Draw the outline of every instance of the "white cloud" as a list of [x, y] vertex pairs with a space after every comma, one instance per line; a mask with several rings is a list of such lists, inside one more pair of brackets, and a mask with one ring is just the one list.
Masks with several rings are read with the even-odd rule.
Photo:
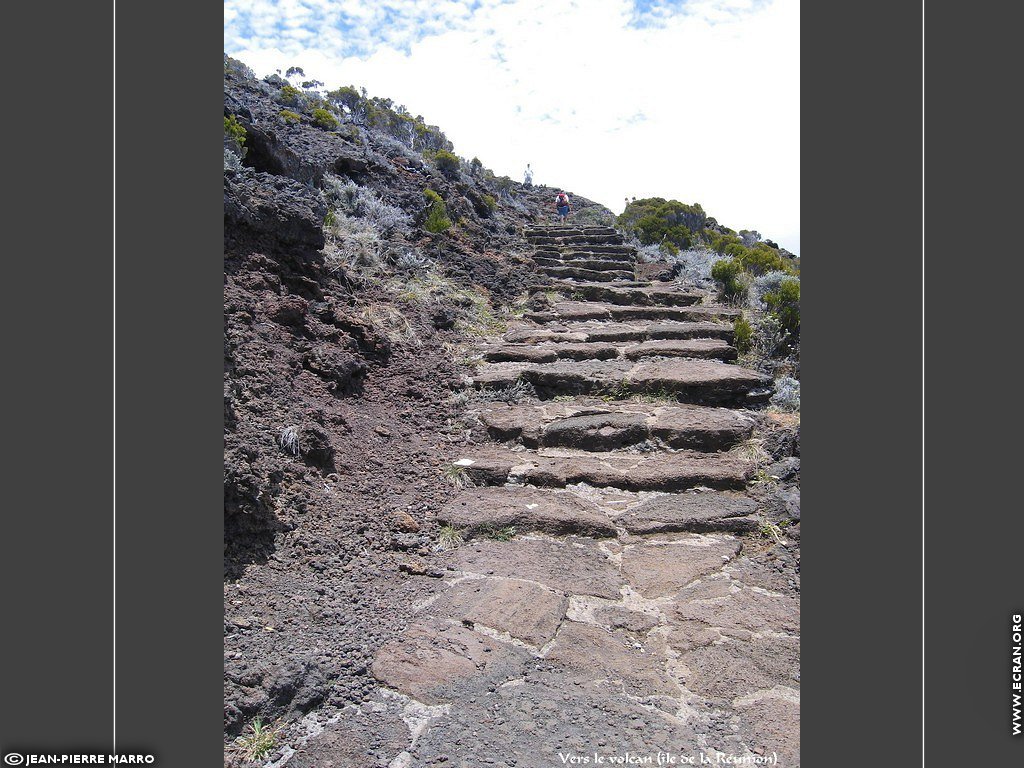
[[[462, 156], [477, 156], [496, 172], [519, 178], [528, 161], [536, 170], [535, 181], [564, 187], [620, 211], [625, 196], [658, 196], [699, 203], [719, 221], [735, 228], [752, 228], [799, 253], [799, 0], [712, 0], [655, 4], [657, 24], [628, 25], [636, 9], [628, 0], [564, 0], [555, 6], [548, 0], [466, 2], [289, 0], [282, 2], [226, 0], [225, 7], [225, 50], [263, 75], [295, 64], [330, 87], [352, 83], [402, 104], [444, 129]], [[313, 34], [305, 39], [294, 33], [302, 28]]]

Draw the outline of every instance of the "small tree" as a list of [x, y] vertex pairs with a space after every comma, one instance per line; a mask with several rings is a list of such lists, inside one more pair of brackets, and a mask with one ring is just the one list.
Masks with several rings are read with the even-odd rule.
[[746, 295], [747, 287], [739, 278], [743, 267], [734, 259], [726, 259], [716, 262], [713, 266], [711, 272], [712, 278], [720, 284], [722, 299], [731, 300], [741, 298]]
[[443, 232], [450, 228], [453, 224], [447, 215], [446, 206], [441, 196], [433, 190], [428, 188], [424, 190], [424, 196], [428, 205], [426, 218], [424, 223], [424, 227], [427, 231], [435, 234]]
[[763, 299], [770, 312], [776, 316], [783, 329], [787, 331], [794, 337], [798, 337], [800, 330], [800, 282], [795, 278], [788, 278], [781, 281], [776, 290], [765, 294]]
[[235, 115], [228, 115], [224, 117], [224, 126], [225, 146], [240, 157], [244, 157], [246, 151], [244, 146], [247, 136], [246, 130]]
[[335, 129], [339, 126], [339, 122], [335, 116], [328, 110], [322, 108], [318, 108], [313, 110], [312, 114], [313, 122], [320, 127], [331, 130]]
[[453, 153], [446, 150], [439, 150], [433, 154], [434, 162], [440, 171], [445, 175], [450, 177], [457, 175], [460, 169], [461, 165], [459, 158]]

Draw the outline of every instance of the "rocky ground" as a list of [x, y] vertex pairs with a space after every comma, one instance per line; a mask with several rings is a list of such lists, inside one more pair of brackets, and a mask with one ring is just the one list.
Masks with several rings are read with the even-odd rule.
[[[582, 757], [656, 754], [778, 756], [778, 766], [799, 765], [799, 417], [765, 410], [772, 381], [737, 364], [730, 320], [736, 314], [696, 286], [673, 282], [664, 265], [642, 264], [614, 231], [587, 223], [608, 213], [578, 197], [577, 229], [551, 226], [549, 188], [513, 186], [493, 212], [473, 203], [498, 189], [466, 174], [452, 178], [400, 154], [388, 155], [372, 133], [354, 137], [279, 121], [271, 88], [225, 68], [225, 110], [246, 125], [249, 151], [241, 167], [225, 170], [225, 761], [242, 764], [232, 740], [256, 718], [283, 726], [276, 746], [262, 762], [282, 766], [554, 766]], [[395, 202], [415, 217], [426, 186], [441, 192], [458, 226], [440, 236], [411, 228], [399, 245], [429, 256], [445, 287], [422, 301], [401, 300], [398, 271], [330, 270], [324, 261], [325, 176], [338, 174]], [[466, 295], [482, 299], [488, 323], [473, 325], [478, 308]]]
[[[487, 314], [525, 293], [533, 270], [520, 231], [524, 224], [548, 216], [554, 190], [512, 184], [504, 195], [493, 179], [462, 173], [447, 177], [414, 153], [400, 154], [386, 136], [325, 131], [307, 122], [293, 124], [280, 120], [276, 89], [225, 63], [225, 112], [246, 128], [244, 159], [224, 173], [225, 244], [224, 258], [225, 580], [225, 735], [231, 739], [255, 718], [291, 721], [314, 709], [346, 706], [363, 701], [377, 686], [368, 669], [374, 650], [402, 629], [413, 602], [424, 586], [410, 574], [426, 572], [415, 557], [431, 553], [428, 515], [453, 495], [442, 475], [452, 441], [462, 440], [461, 407], [451, 400], [468, 370], [458, 351], [478, 308], [466, 301], [471, 295]], [[324, 263], [325, 220], [331, 207], [321, 188], [330, 176], [356, 184], [418, 220], [426, 187], [440, 191], [457, 226], [436, 236], [414, 225], [386, 246], [430, 259], [429, 276], [444, 276], [443, 290], [412, 303], [398, 301], [396, 292], [422, 278], [384, 266], [371, 273], [348, 268], [333, 271]], [[501, 198], [496, 210], [480, 213], [473, 204], [489, 193]], [[580, 198], [582, 209], [598, 206]]]

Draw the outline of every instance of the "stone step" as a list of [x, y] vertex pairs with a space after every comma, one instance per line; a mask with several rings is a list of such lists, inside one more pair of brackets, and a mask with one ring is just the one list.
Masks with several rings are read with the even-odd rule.
[[474, 386], [480, 389], [502, 389], [521, 381], [529, 382], [542, 400], [562, 395], [603, 395], [620, 398], [640, 394], [673, 398], [681, 402], [704, 404], [749, 406], [764, 403], [770, 395], [770, 377], [738, 366], [710, 360], [669, 359], [636, 363], [618, 359], [601, 361], [562, 361], [544, 364], [514, 363], [488, 363], [483, 365], [471, 379]]
[[610, 260], [601, 258], [596, 255], [592, 257], [586, 256], [568, 259], [537, 255], [532, 258], [537, 265], [548, 267], [569, 267], [596, 270], [633, 270], [632, 262], [625, 260]]
[[735, 361], [738, 357], [737, 349], [726, 342], [719, 339], [691, 339], [689, 340], [661, 340], [644, 342], [634, 346], [627, 346], [622, 349], [622, 355], [628, 359], [633, 360], [656, 357], [672, 357], [698, 359], [717, 360], [729, 362]]
[[[607, 282], [595, 283], [568, 278], [564, 279], [552, 279], [547, 281], [546, 285], [549, 289], [558, 291], [563, 289], [567, 291], [582, 286], [591, 286], [609, 288], [649, 288], [656, 285], [652, 281], [640, 279], [611, 281]], [[664, 283], [658, 283], [659, 287], [664, 287]]]
[[706, 294], [699, 292], [685, 291], [674, 287], [633, 285], [618, 283], [614, 284], [577, 282], [572, 284], [567, 283], [561, 291], [569, 295], [573, 301], [581, 301], [605, 303], [627, 306], [690, 306], [700, 302]]
[[537, 246], [535, 253], [543, 255], [559, 255], [567, 257], [581, 255], [591, 256], [599, 254], [606, 258], [618, 258], [631, 261], [635, 259], [637, 249], [627, 245], [603, 244], [595, 244], [587, 246], [563, 246], [559, 247], [543, 245]]
[[551, 277], [560, 278], [573, 278], [585, 281], [599, 281], [630, 280], [636, 276], [631, 269], [589, 269], [580, 267], [564, 266], [539, 266], [538, 271]]
[[539, 237], [565, 237], [589, 235], [594, 236], [621, 236], [613, 227], [593, 226], [575, 227], [563, 225], [550, 225], [552, 226], [528, 227], [524, 229], [524, 237], [528, 240]]
[[455, 526], [465, 538], [494, 535], [503, 531], [516, 534], [540, 532], [556, 535], [577, 535], [595, 537], [611, 537], [616, 535], [616, 528], [608, 516], [594, 505], [571, 493], [527, 487], [499, 487], [465, 488], [456, 498], [444, 505], [437, 516], [438, 523]]
[[737, 350], [721, 339], [690, 339], [653, 341], [630, 345], [617, 345], [601, 342], [573, 344], [551, 343], [503, 344], [483, 350], [483, 359], [489, 362], [519, 362], [544, 363], [559, 360], [609, 360], [621, 357], [632, 360], [653, 357], [678, 357], [732, 361], [737, 358]]
[[[557, 302], [551, 310], [539, 312], [528, 312], [523, 316], [529, 320], [539, 323], [565, 322], [589, 320], [662, 320], [703, 321], [733, 319], [741, 314], [740, 310], [727, 307], [710, 305], [680, 307], [648, 306], [625, 306], [599, 302], [570, 302]], [[603, 274], [616, 274], [611, 272]]]
[[720, 531], [740, 532], [755, 530], [760, 523], [755, 516], [761, 505], [749, 496], [728, 492], [702, 491], [677, 494], [660, 495], [650, 498], [616, 518], [615, 523], [629, 533], [639, 535], [684, 532], [704, 533]]
[[655, 405], [639, 403], [608, 404], [597, 399], [581, 399], [571, 402], [551, 402], [538, 405], [495, 405], [480, 411], [479, 418], [491, 438], [500, 442], [516, 442], [530, 448], [561, 447], [592, 451], [614, 451], [648, 441], [656, 441], [672, 449], [685, 449], [708, 452], [725, 450], [750, 437], [754, 424], [753, 419], [737, 411], [688, 405]]
[[575, 289], [581, 286], [607, 286], [611, 288], [647, 288], [652, 287], [652, 282], [643, 280], [618, 280], [598, 282], [568, 278], [551, 278], [541, 275], [534, 275], [527, 290], [557, 293], [560, 297], [555, 297], [553, 301], [573, 301], [578, 299], [568, 298], [574, 295]]
[[663, 339], [680, 339], [713, 338], [732, 343], [734, 332], [732, 325], [707, 321], [695, 322], [685, 322], [623, 323], [586, 321], [559, 325], [550, 324], [545, 326], [529, 325], [513, 326], [502, 338], [509, 343], [577, 343], [641, 341]]
[[553, 362], [560, 359], [577, 360], [605, 360], [619, 358], [622, 351], [620, 347], [605, 343], [553, 344], [504, 344], [483, 350], [483, 359], [489, 362], [521, 362], [540, 363]]
[[754, 474], [754, 465], [728, 454], [685, 451], [652, 453], [607, 452], [598, 455], [555, 451], [551, 449], [513, 451], [498, 445], [467, 446], [458, 460], [473, 483], [480, 485], [524, 484], [545, 487], [563, 487], [578, 483], [636, 491], [679, 491], [699, 486], [722, 490], [742, 489]]
[[536, 235], [527, 237], [528, 242], [534, 245], [549, 245], [556, 246], [579, 245], [623, 245], [623, 237], [618, 234], [566, 234], [557, 236], [547, 235]]

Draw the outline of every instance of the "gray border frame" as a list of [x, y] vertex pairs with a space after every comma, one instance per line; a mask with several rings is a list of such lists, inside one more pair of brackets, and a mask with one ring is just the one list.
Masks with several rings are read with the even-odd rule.
[[119, 3], [117, 61], [129, 64], [118, 71], [118, 377], [118, 741], [156, 749], [162, 765], [185, 766], [222, 760], [223, 599], [222, 595], [223, 543], [223, 298], [222, 93], [223, 5], [212, 3], [155, 5]]
[[[159, 766], [215, 765], [222, 751], [222, 436], [222, 210], [218, 116], [221, 108], [222, 7], [206, 2], [196, 9], [121, 2], [117, 7], [116, 433], [117, 565], [117, 750], [157, 754]], [[7, 251], [5, 326], [9, 331], [8, 381], [9, 487], [25, 496], [9, 503], [0, 573], [7, 585], [0, 726], [0, 751], [62, 750], [109, 752], [114, 746], [113, 607], [113, 308], [114, 264], [112, 259], [113, 5], [67, 4], [19, 8], [18, 24], [7, 31], [25, 45], [3, 51], [10, 73], [29, 62], [49, 72], [17, 90], [19, 118], [6, 177], [22, 203], [9, 219], [13, 233], [25, 232], [25, 247]], [[46, 30], [46, 45], [17, 31]]]
[[1024, 17], [1021, 7], [987, 1], [964, 7], [930, 4], [927, 15], [928, 50], [926, 90], [928, 183], [927, 200], [927, 358], [928, 450], [926, 538], [926, 680], [928, 761], [930, 765], [1024, 765], [1024, 736], [1010, 736], [1010, 613], [1024, 614], [1023, 538], [1018, 529], [1021, 505], [1015, 483], [1020, 473], [1020, 412], [1015, 402], [1019, 315], [1014, 289], [1024, 277], [1013, 228], [1020, 220], [1019, 176], [1022, 163], [1020, 120], [1020, 31]]
[[[54, 7], [28, 4], [7, 19], [3, 65], [11, 76], [6, 99], [5, 181], [7, 194], [3, 316], [5, 344], [5, 516], [0, 542], [0, 577], [4, 586], [0, 712], [0, 752], [21, 751], [34, 745], [60, 749], [109, 746], [112, 688], [111, 533], [112, 358], [111, 161], [111, 8], [77, 4], [62, 9], [59, 27], [67, 32], [64, 40], [54, 41]], [[28, 65], [35, 71], [33, 81], [18, 83], [13, 75]], [[91, 76], [81, 87], [66, 87], [67, 80], [84, 72]], [[45, 45], [31, 33], [46, 30]]]
[[[920, 17], [916, 4], [864, 3], [854, 7], [803, 5], [803, 239], [813, 255], [804, 270], [804, 493], [807, 498], [803, 650], [803, 744], [807, 764], [921, 763], [920, 467]], [[221, 7], [204, 3], [201, 10], [118, 5], [118, 362], [119, 742], [157, 751], [164, 765], [196, 764], [220, 754], [221, 660], [221, 402], [221, 223], [216, 126], [201, 117], [220, 108]], [[9, 586], [3, 675], [9, 695], [0, 698], [0, 746], [108, 747], [111, 619], [109, 608], [110, 416], [109, 100], [107, 91], [109, 8], [66, 6], [60, 19], [67, 36], [48, 82], [90, 72], [89, 87], [64, 91], [61, 108], [78, 116], [70, 139], [66, 123], [25, 126], [51, 158], [62, 147], [49, 174], [28, 151], [8, 158], [23, 201], [12, 220], [32, 237], [24, 258], [8, 258], [6, 277], [15, 290], [4, 305], [12, 369], [32, 372], [9, 376], [9, 430], [20, 437], [8, 470], [26, 499], [9, 507], [1, 574]], [[940, 765], [1020, 756], [1020, 741], [1008, 738], [1006, 614], [1019, 608], [1019, 539], [994, 481], [1013, 478], [1015, 447], [990, 448], [1016, 416], [1003, 391], [965, 401], [962, 371], [980, 372], [969, 382], [980, 390], [1005, 358], [1017, 324], [1011, 301], [992, 299], [966, 317], [971, 265], [994, 266], [998, 284], [1013, 286], [1020, 264], [995, 252], [980, 233], [1017, 221], [1011, 151], [1020, 144], [1001, 75], [1017, 68], [1012, 8], [986, 3], [993, 13], [929, 10], [929, 159], [945, 162], [946, 189], [930, 189], [928, 200], [928, 390], [938, 443], [929, 454], [927, 640], [929, 764]], [[55, 212], [53, 173], [71, 174], [86, 190]], [[941, 41], [984, 40], [984, 50], [942, 61]], [[24, 7], [22, 26], [42, 29], [53, 9]], [[27, 96], [30, 112], [42, 115], [52, 100], [42, 93]], [[66, 718], [40, 717], [58, 698]], [[39, 59], [7, 49], [8, 64]]]
[[802, 496], [807, 513], [802, 523], [802, 759], [805, 765], [921, 765], [922, 411], [922, 279], [921, 6], [871, 2], [849, 5], [803, 3], [802, 9], [802, 240], [807, 257], [802, 268]]

